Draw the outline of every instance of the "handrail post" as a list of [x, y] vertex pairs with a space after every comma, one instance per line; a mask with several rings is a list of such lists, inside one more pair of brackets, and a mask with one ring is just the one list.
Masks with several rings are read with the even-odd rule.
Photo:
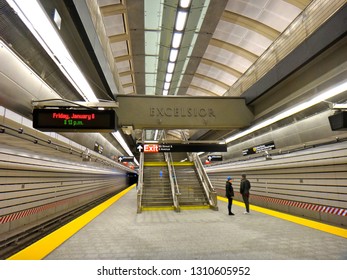
[[181, 194], [180, 194], [176, 176], [172, 158], [171, 153], [165, 153], [165, 157], [168, 167], [170, 182], [173, 199], [174, 207], [176, 212], [180, 212], [180, 203], [179, 198]]
[[143, 175], [144, 157], [144, 153], [140, 153], [140, 159], [139, 168], [140, 172], [137, 187], [137, 213], [141, 213], [142, 211], [142, 200], [143, 182]]
[[198, 173], [198, 174], [203, 185], [204, 189], [209, 201], [210, 207], [214, 210], [218, 211], [218, 205], [217, 207], [218, 202], [217, 198], [217, 194], [212, 185], [205, 171], [201, 162], [200, 158], [194, 152], [193, 157], [194, 163], [197, 169]]

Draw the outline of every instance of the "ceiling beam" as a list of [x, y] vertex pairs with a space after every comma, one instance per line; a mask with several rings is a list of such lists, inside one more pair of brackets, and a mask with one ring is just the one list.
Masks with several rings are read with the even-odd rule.
[[106, 17], [108, 16], [112, 16], [121, 14], [126, 13], [126, 7], [124, 5], [120, 4], [111, 4], [113, 5], [109, 5], [100, 7], [100, 9], [102, 16]]
[[129, 35], [125, 33], [117, 35], [109, 36], [109, 40], [110, 44], [113, 43], [115, 43], [129, 40]]
[[255, 62], [258, 58], [259, 57], [255, 54], [246, 50], [246, 49], [240, 47], [229, 43], [227, 42], [212, 38], [210, 41], [210, 45], [227, 50], [227, 51], [232, 52], [252, 62]]
[[218, 94], [203, 88], [196, 86], [192, 84], [189, 87], [195, 90], [203, 92], [209, 95], [210, 96], [221, 96], [219, 95]]
[[222, 15], [221, 20], [227, 21], [227, 22], [239, 25], [258, 33], [264, 36], [273, 41], [280, 35], [280, 32], [273, 28], [258, 21], [242, 15], [228, 11], [224, 11]]
[[293, 5], [302, 10], [304, 10], [309, 4], [312, 0], [283, 0], [286, 2]]
[[131, 56], [129, 55], [125, 55], [121, 56], [115, 57], [116, 62], [129, 61], [131, 60]]
[[238, 71], [237, 70], [226, 65], [221, 63], [204, 58], [202, 58], [201, 63], [205, 64], [209, 66], [217, 68], [234, 76], [237, 78], [241, 77], [243, 73]]
[[209, 82], [217, 85], [220, 87], [225, 88], [226, 90], [230, 88], [230, 85], [228, 85], [220, 81], [205, 75], [197, 73], [195, 73], [195, 77]]

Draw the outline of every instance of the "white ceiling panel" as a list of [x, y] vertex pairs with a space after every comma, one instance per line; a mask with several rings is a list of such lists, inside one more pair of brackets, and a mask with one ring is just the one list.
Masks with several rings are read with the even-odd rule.
[[297, 17], [301, 11], [300, 9], [286, 2], [279, 1], [275, 1], [271, 0], [264, 10], [258, 19], [261, 22], [281, 32], [283, 32], [286, 27]]
[[124, 92], [125, 94], [129, 94], [134, 93], [134, 87], [132, 86], [127, 86], [129, 87], [124, 87]]
[[216, 84], [206, 80], [195, 77], [194, 77], [191, 84], [199, 87], [212, 92], [218, 95], [223, 95], [225, 92], [226, 91], [225, 88], [223, 88], [217, 85]]
[[[211, 94], [203, 91], [201, 91], [197, 89], [189, 87], [187, 91], [187, 95], [194, 96], [211, 96]], [[215, 94], [214, 96], [216, 96]]]
[[217, 39], [222, 40], [240, 47], [259, 56], [267, 49], [272, 42], [271, 40], [254, 31], [248, 29], [239, 25], [222, 21], [218, 25], [214, 34], [213, 37]]
[[104, 23], [106, 31], [107, 36], [111, 36], [116, 35], [123, 34], [125, 33], [123, 20], [123, 16], [121, 15], [111, 15], [113, 16], [108, 16], [103, 18]]
[[244, 72], [251, 66], [252, 62], [240, 56], [226, 50], [212, 46], [209, 46], [204, 56], [204, 58], [208, 59], [227, 65], [232, 68], [242, 73]]
[[200, 64], [197, 70], [197, 73], [207, 76], [217, 80], [230, 86], [237, 80], [237, 77], [234, 76], [218, 68], [204, 64], [205, 63], [200, 63]]
[[131, 75], [126, 75], [128, 76], [124, 76], [120, 77], [120, 79], [122, 84], [129, 84], [133, 82], [132, 77]]
[[126, 72], [132, 70], [130, 69], [130, 65], [129, 61], [123, 61], [121, 62], [116, 62], [116, 65], [119, 73]]
[[127, 41], [121, 41], [121, 42], [113, 43], [111, 45], [111, 49], [114, 57], [118, 57], [126, 55], [128, 55]]

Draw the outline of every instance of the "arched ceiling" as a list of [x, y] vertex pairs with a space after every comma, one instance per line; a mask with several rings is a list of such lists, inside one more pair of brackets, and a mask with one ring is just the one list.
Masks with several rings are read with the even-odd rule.
[[[253, 64], [306, 7], [312, 1], [308, 0], [289, 1], [275, 0], [193, 0], [189, 10], [189, 15], [178, 60], [169, 90], [169, 95], [214, 96], [224, 96], [227, 91]], [[113, 56], [120, 79], [121, 88], [120, 93], [131, 94], [162, 95], [165, 77], [163, 73], [168, 63], [168, 50], [170, 46], [174, 23], [179, 0], [147, 0], [143, 1], [127, 0], [97, 0], [97, 7], [90, 4], [90, 8], [97, 15], [100, 10], [102, 27], [96, 28], [105, 30], [105, 34]], [[190, 70], [190, 63], [194, 64], [195, 71]], [[203, 46], [197, 43], [201, 39], [205, 41]]]
[[[248, 105], [254, 106], [255, 122], [266, 115], [269, 116], [299, 97], [298, 87], [304, 88], [309, 83], [314, 87], [320, 85], [315, 81], [323, 75], [308, 73], [308, 78], [286, 93], [282, 90], [276, 91], [271, 90], [298, 71], [338, 41], [346, 32], [343, 24], [346, 1], [302, 0], [193, 0], [188, 8], [183, 8], [188, 14], [187, 22], [183, 27], [181, 43], [176, 54], [170, 50], [174, 35], [175, 23], [181, 0], [89, 0], [83, 1], [39, 0], [48, 15], [55, 7], [61, 13], [63, 20], [63, 28], [59, 32], [66, 45], [90, 81], [98, 100], [116, 99], [118, 94], [160, 96], [164, 95], [221, 97], [226, 96], [245, 98]], [[23, 43], [28, 33], [15, 14], [5, 4], [5, 0], [0, 0], [3, 5], [1, 26], [2, 38], [25, 58], [47, 83], [58, 89], [61, 96], [73, 100], [80, 100], [81, 96], [68, 86], [63, 78], [57, 79], [57, 72], [53, 66], [48, 69], [48, 63], [37, 59], [38, 54], [29, 52], [34, 50], [41, 54], [40, 49], [30, 37]], [[184, 131], [185, 137], [191, 140], [220, 140], [230, 136], [236, 131], [199, 129]], [[141, 137], [142, 131], [136, 131], [129, 134], [123, 131], [127, 144], [133, 148], [135, 141]], [[166, 134], [174, 138], [182, 138], [182, 131], [170, 130]], [[163, 134], [153, 130], [145, 132], [147, 140]], [[174, 53], [177, 57], [173, 67], [172, 76], [167, 74]], [[310, 41], [310, 36], [316, 31], [320, 31], [318, 37]], [[336, 17], [339, 29], [333, 20], [326, 28], [325, 23]], [[287, 63], [289, 57], [294, 60], [284, 67], [280, 67], [282, 62]], [[340, 66], [338, 62], [322, 71], [328, 70]], [[261, 80], [270, 72], [271, 81]], [[306, 99], [311, 97], [304, 92], [300, 92]], [[312, 55], [306, 54], [314, 50]]]

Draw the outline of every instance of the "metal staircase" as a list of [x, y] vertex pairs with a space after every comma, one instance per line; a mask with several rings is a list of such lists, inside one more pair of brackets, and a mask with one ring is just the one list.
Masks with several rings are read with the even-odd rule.
[[170, 181], [169, 174], [166, 162], [165, 162], [163, 153], [158, 153], [156, 154], [146, 154], [144, 163], [143, 172], [143, 176], [142, 205], [142, 210], [146, 210], [146, 208], [161, 207], [173, 207], [173, 200]]
[[179, 165], [175, 166], [175, 172], [176, 172], [178, 187], [179, 185], [180, 195], [179, 202], [181, 207], [188, 206], [204, 206], [208, 207], [209, 203], [203, 187], [200, 181], [196, 171], [195, 167], [192, 162], [192, 165], [187, 165], [181, 166]]

